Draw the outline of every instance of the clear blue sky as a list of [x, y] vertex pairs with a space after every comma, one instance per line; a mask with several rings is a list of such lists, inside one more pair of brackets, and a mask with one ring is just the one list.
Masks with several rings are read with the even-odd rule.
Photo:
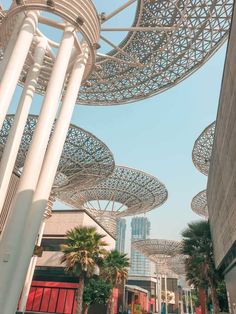
[[[181, 232], [186, 226], [188, 222], [199, 218], [191, 211], [190, 204], [193, 196], [206, 187], [207, 178], [195, 169], [192, 163], [191, 154], [194, 141], [205, 127], [215, 120], [217, 109], [225, 55], [225, 45], [198, 71], [178, 85], [161, 94], [146, 100], [127, 105], [118, 106], [102, 107], [76, 106], [72, 122], [77, 125], [91, 132], [106, 143], [113, 152], [116, 163], [140, 169], [158, 177], [167, 187], [169, 194], [169, 198], [163, 206], [146, 214], [151, 222], [152, 229], [151, 233], [152, 237], [175, 239], [179, 238]], [[129, 13], [121, 14], [115, 25], [127, 26], [132, 23], [134, 9]], [[41, 96], [36, 96], [31, 113], [38, 113]], [[117, 1], [102, 0], [103, 7], [109, 8], [105, 12], [109, 12]], [[14, 113], [19, 92], [19, 88], [13, 100], [10, 112]], [[95, 0], [99, 7], [99, 11], [105, 11], [101, 6], [101, 0]], [[1, 2], [6, 8], [10, 1], [5, 0]], [[118, 36], [114, 40], [119, 41]]]

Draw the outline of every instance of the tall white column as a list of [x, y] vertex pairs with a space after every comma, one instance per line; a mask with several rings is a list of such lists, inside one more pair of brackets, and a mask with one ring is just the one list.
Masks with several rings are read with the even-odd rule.
[[166, 314], [168, 314], [168, 295], [167, 290], [168, 292], [167, 281], [167, 275], [165, 275], [165, 299], [166, 303], [165, 301], [166, 305]]
[[25, 14], [22, 12], [20, 12], [17, 17], [16, 24], [15, 22], [14, 28], [11, 34], [5, 50], [3, 59], [0, 64], [0, 81], [1, 83], [2, 76], [5, 70], [11, 56], [13, 50], [20, 30], [23, 22], [25, 18]]
[[160, 314], [161, 312], [161, 283], [162, 279], [161, 275], [158, 275], [157, 280], [158, 288], [157, 292], [158, 290], [158, 313]]
[[194, 314], [193, 307], [192, 296], [191, 289], [189, 292], [190, 304], [191, 310], [191, 314]]
[[[31, 259], [24, 284], [23, 291], [22, 289], [21, 297], [19, 305], [19, 311], [24, 312], [26, 309], [27, 301], [32, 282], [33, 277], [37, 262], [38, 257], [34, 255]], [[52, 209], [55, 198], [51, 195], [48, 200], [46, 209], [44, 213], [43, 221], [40, 227], [40, 230], [37, 238], [36, 245], [40, 247], [42, 240], [46, 223], [47, 220], [51, 217], [52, 213]]]
[[[48, 86], [38, 121], [28, 153], [25, 162], [24, 167], [15, 198], [13, 202], [9, 217], [1, 239], [0, 246], [0, 307], [3, 314], [13, 314], [17, 303], [16, 299], [13, 300], [7, 291], [11, 288], [11, 284], [15, 285], [14, 272], [19, 258], [22, 254], [22, 239], [25, 228], [25, 223], [29, 214], [32, 203], [33, 195], [36, 188], [48, 143], [49, 138], [55, 117], [59, 106], [59, 102], [67, 68], [74, 43], [73, 31], [73, 27], [67, 27], [64, 33]], [[12, 310], [5, 312], [6, 304], [6, 300], [13, 305]], [[36, 232], [40, 229], [38, 225]]]
[[[23, 312], [26, 310], [26, 306], [29, 293], [31, 286], [32, 281], [36, 265], [38, 257], [37, 256], [33, 256], [31, 259], [29, 267], [27, 273], [24, 285], [21, 296], [21, 298], [19, 306], [19, 311]], [[40, 228], [38, 239], [36, 245], [40, 246], [41, 244], [44, 231], [46, 223], [44, 219]]]
[[160, 312], [161, 314], [162, 304], [162, 275], [160, 275]]
[[47, 201], [49, 197], [56, 173], [67, 134], [79, 90], [88, 56], [88, 51], [86, 47], [82, 55], [77, 59], [73, 68], [62, 104], [60, 113], [55, 125], [55, 129], [50, 140], [46, 153], [36, 190], [33, 197], [32, 206], [25, 226], [25, 230], [20, 251], [21, 253], [14, 271], [13, 281], [10, 283], [11, 287], [10, 291], [8, 292], [9, 300], [12, 300], [6, 302], [2, 314], [14, 313], [15, 307], [20, 294], [33, 250], [37, 235], [43, 216]]
[[41, 66], [43, 62], [47, 43], [45, 39], [41, 39], [35, 49], [34, 58], [34, 62], [29, 70], [19, 104], [15, 115], [13, 124], [9, 133], [0, 164], [0, 213], [1, 213], [7, 192], [12, 172], [13, 172], [16, 159], [19, 148], [27, 119], [28, 115], [32, 102], [37, 82], [38, 77], [40, 72]]
[[29, 11], [27, 16], [22, 26], [18, 36], [13, 50], [10, 58], [3, 74], [2, 79], [0, 85], [0, 109], [1, 107], [0, 116], [0, 130], [1, 128], [11, 101], [19, 78], [26, 58], [31, 44], [33, 39], [38, 20], [38, 12], [34, 11]]

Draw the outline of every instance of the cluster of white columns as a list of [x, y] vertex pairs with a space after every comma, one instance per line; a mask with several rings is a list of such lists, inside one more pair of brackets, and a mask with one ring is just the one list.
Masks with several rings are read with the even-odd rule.
[[164, 278], [164, 284], [165, 300], [165, 304], [166, 310], [165, 308], [165, 313], [168, 314], [168, 293], [167, 278], [167, 274], [163, 275], [159, 274], [161, 275], [157, 275], [157, 285], [158, 303], [158, 313], [160, 314], [162, 309], [162, 278]]
[[[26, 158], [15, 198], [11, 207], [8, 219], [0, 241], [0, 304], [1, 314], [15, 314], [19, 298], [30, 262], [47, 203], [49, 197], [73, 112], [88, 57], [88, 49], [85, 43], [81, 44], [78, 56], [75, 60], [73, 68], [70, 73], [65, 95], [63, 97], [61, 107], [59, 105], [68, 68], [75, 42], [74, 33], [74, 27], [67, 25], [64, 32], [54, 64], [38, 120]], [[38, 39], [34, 54], [34, 62], [28, 73], [13, 125], [10, 132], [0, 165], [0, 211], [4, 202], [11, 174], [13, 170], [24, 129], [32, 101], [40, 71], [46, 51], [47, 43], [46, 39]], [[4, 64], [0, 70], [2, 77], [0, 85], [0, 128], [3, 123], [21, 72], [33, 39], [35, 35], [39, 12], [28, 12], [24, 20], [21, 15], [18, 23], [22, 24], [20, 31], [13, 34], [6, 51]], [[52, 135], [50, 139], [51, 132], [58, 110], [59, 115]], [[31, 271], [34, 266], [35, 261], [31, 261]], [[32, 272], [29, 271], [28, 281], [32, 276]], [[15, 46], [11, 43], [15, 37]]]
[[189, 314], [189, 307], [190, 305], [191, 314], [193, 314], [194, 313], [193, 308], [192, 298], [191, 289], [183, 289], [185, 300], [186, 314]]

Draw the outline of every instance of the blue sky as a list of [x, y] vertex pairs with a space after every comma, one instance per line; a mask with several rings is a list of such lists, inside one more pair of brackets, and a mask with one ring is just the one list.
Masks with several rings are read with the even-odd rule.
[[[195, 169], [192, 163], [191, 154], [194, 141], [205, 127], [215, 120], [216, 116], [225, 55], [225, 44], [203, 67], [188, 78], [176, 86], [163, 93], [143, 101], [121, 106], [100, 107], [76, 106], [72, 122], [77, 125], [91, 132], [106, 143], [113, 153], [117, 164], [125, 165], [143, 170], [158, 177], [167, 187], [169, 195], [167, 202], [162, 206], [146, 214], [150, 220], [152, 228], [151, 237], [174, 239], [180, 238], [180, 233], [186, 226], [189, 221], [197, 220], [198, 216], [191, 211], [190, 204], [193, 196], [206, 187], [207, 178]], [[134, 9], [131, 7], [131, 13], [122, 13], [116, 23], [126, 26], [132, 23]], [[36, 96], [30, 113], [38, 113], [41, 96]], [[10, 109], [12, 114], [15, 110], [20, 88], [18, 88]], [[103, 7], [108, 7], [107, 12], [113, 8], [116, 1], [103, 1]], [[101, 9], [101, 1], [95, 0], [99, 7], [99, 11], [106, 11]], [[6, 0], [1, 2], [6, 8], [10, 1]], [[117, 37], [113, 40], [119, 41], [121, 37]], [[128, 230], [130, 221], [128, 218]]]

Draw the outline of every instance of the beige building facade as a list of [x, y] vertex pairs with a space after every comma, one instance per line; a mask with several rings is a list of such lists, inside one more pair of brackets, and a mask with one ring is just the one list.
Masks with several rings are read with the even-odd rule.
[[105, 236], [104, 240], [108, 243], [107, 250], [111, 250], [115, 249], [115, 238], [106, 230], [93, 218], [87, 212], [83, 210], [54, 210], [51, 218], [46, 221], [43, 238], [42, 245], [44, 249], [42, 257], [38, 258], [37, 262], [37, 266], [42, 267], [63, 267], [60, 262], [60, 259], [62, 255], [60, 251], [60, 245], [64, 242], [65, 238], [66, 232], [78, 226], [95, 227], [97, 230], [97, 232]]
[[234, 11], [226, 59], [222, 84], [216, 126], [216, 130], [208, 182], [207, 196], [208, 202], [209, 217], [213, 239], [216, 267], [222, 271], [225, 277], [228, 291], [231, 308], [231, 313], [236, 314], [236, 64], [235, 59], [236, 43], [235, 39], [236, 31], [236, 7]]

